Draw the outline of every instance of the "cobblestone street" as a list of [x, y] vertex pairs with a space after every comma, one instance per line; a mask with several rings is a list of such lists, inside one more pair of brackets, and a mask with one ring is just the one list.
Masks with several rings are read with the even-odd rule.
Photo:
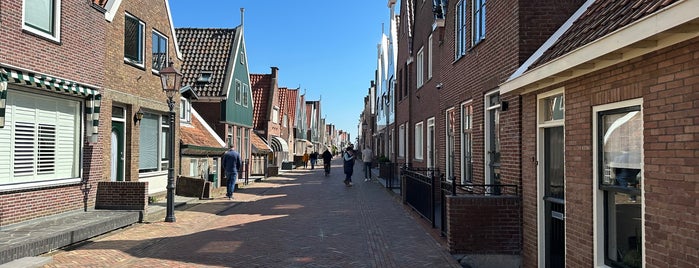
[[353, 187], [346, 187], [342, 182], [344, 175], [337, 159], [331, 175], [326, 177], [321, 169], [299, 169], [249, 185], [236, 192], [233, 201], [221, 198], [176, 211], [177, 223], [164, 223], [162, 219], [137, 225], [99, 237], [74, 248], [52, 252], [53, 262], [44, 267], [419, 267], [460, 267], [454, 259], [395, 197], [376, 181], [364, 182], [359, 169], [360, 165], [356, 165]]

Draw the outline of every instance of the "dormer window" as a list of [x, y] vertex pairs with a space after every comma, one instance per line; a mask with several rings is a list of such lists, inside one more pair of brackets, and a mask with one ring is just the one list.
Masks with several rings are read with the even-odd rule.
[[212, 71], [202, 71], [199, 76], [197, 80], [197, 82], [202, 83], [210, 83], [213, 73]]

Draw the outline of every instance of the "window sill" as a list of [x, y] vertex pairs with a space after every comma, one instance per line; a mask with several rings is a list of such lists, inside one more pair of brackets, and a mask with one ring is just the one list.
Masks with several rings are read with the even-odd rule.
[[43, 188], [63, 186], [72, 185], [76, 185], [81, 183], [81, 178], [68, 178], [66, 179], [61, 179], [46, 181], [24, 182], [20, 183], [0, 185], [0, 193], [13, 192], [32, 190]]
[[60, 40], [60, 35], [55, 36], [36, 30], [36, 29], [25, 26], [23, 26], [22, 31], [26, 34], [28, 34], [34, 36], [38, 38], [43, 39], [58, 45], [62, 45], [61, 41]]
[[144, 70], [145, 70], [144, 64], [142, 63], [138, 64], [140, 63], [133, 62], [133, 61], [126, 58], [124, 58], [124, 63], [128, 65], [130, 65], [139, 69]]
[[155, 171], [151, 172], [147, 172], [139, 173], [139, 179], [154, 177], [163, 176], [163, 175], [167, 175], [169, 173], [166, 171]]

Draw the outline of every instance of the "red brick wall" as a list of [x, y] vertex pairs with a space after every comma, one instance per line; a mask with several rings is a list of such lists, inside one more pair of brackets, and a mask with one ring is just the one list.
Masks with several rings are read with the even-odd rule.
[[[647, 267], [694, 267], [699, 261], [697, 226], [699, 219], [699, 207], [696, 202], [699, 185], [699, 153], [699, 129], [695, 126], [699, 121], [699, 37], [644, 56], [630, 60], [546, 89], [541, 92], [564, 86], [566, 102], [565, 149], [566, 167], [566, 265], [573, 267], [593, 267], [594, 256], [593, 251], [593, 175], [592, 112], [593, 106], [639, 98], [643, 98], [644, 138], [644, 162], [643, 187], [645, 236], [644, 241], [644, 258]], [[524, 236], [524, 246], [523, 267], [536, 267], [536, 165], [526, 159], [535, 155], [536, 127], [535, 94], [529, 94], [523, 97], [524, 105], [523, 151], [528, 153], [523, 154]]]
[[148, 203], [148, 196], [147, 191], [148, 187], [147, 182], [114, 182], [106, 181], [104, 182], [99, 182], [97, 192], [95, 208], [100, 209], [137, 210], [146, 210]]
[[516, 255], [520, 253], [520, 243], [521, 239], [520, 224], [521, 211], [519, 197], [510, 197], [462, 196], [448, 196], [446, 201], [448, 234], [447, 239], [450, 252], [455, 253], [480, 254], [499, 254]]
[[[104, 64], [105, 26], [104, 14], [91, 7], [90, 1], [74, 0], [63, 0], [61, 7], [61, 23], [60, 44], [22, 30], [22, 0], [3, 0], [0, 9], [0, 36], [2, 36], [2, 53], [0, 53], [0, 64], [5, 64], [66, 79], [87, 85], [101, 86], [104, 79], [104, 73], [101, 68]], [[100, 164], [103, 156], [101, 147], [88, 144], [86, 138], [83, 142], [82, 158], [83, 178], [89, 182], [85, 185], [80, 183], [65, 185], [0, 192], [0, 226], [6, 225], [36, 218], [93, 206], [97, 180], [102, 177], [103, 169]], [[99, 140], [103, 140], [104, 132], [100, 132]], [[86, 193], [88, 197], [86, 205], [83, 201]], [[38, 93], [43, 91], [31, 89]], [[104, 112], [100, 117], [105, 117]]]

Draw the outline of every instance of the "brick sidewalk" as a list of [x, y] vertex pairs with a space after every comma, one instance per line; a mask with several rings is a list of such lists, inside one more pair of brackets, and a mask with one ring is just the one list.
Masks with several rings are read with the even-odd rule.
[[377, 182], [362, 182], [361, 173], [355, 171], [354, 187], [344, 187], [340, 161], [335, 161], [332, 175], [325, 177], [322, 169], [308, 170], [296, 170], [252, 184], [236, 192], [234, 200], [216, 199], [176, 212], [177, 223], [155, 222], [137, 225], [91, 240], [74, 249], [52, 253], [53, 262], [44, 267], [294, 267], [460, 267], [454, 259], [404, 208], [398, 201]]

